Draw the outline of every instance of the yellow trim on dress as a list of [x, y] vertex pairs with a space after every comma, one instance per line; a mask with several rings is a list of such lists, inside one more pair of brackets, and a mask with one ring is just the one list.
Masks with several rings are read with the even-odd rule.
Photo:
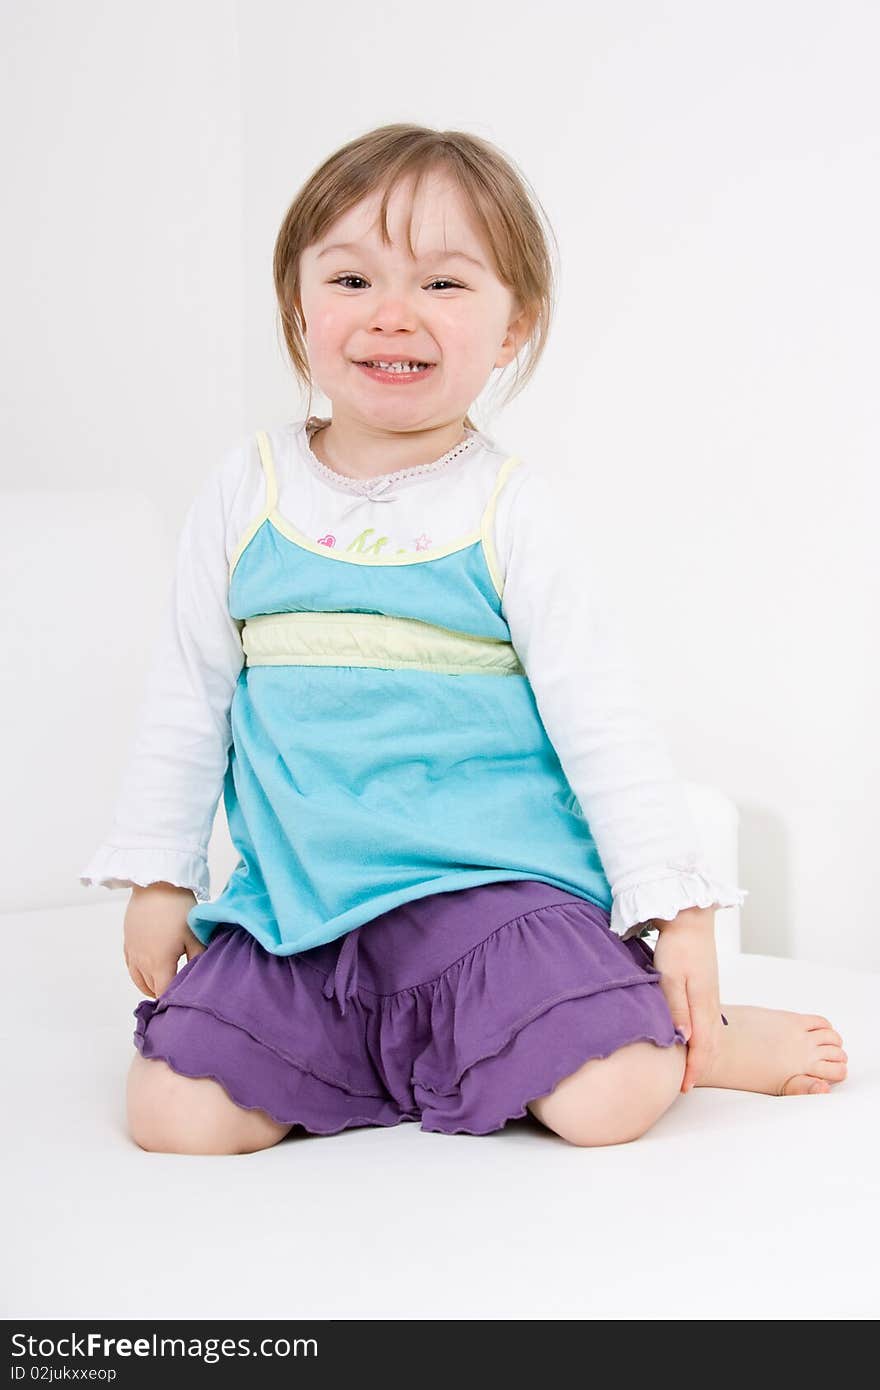
[[373, 613], [308, 611], [254, 616], [243, 623], [242, 640], [247, 665], [304, 665], [374, 667], [389, 669], [409, 668], [455, 675], [524, 675], [524, 670], [511, 643], [504, 639], [483, 637], [415, 619]]
[[262, 430], [257, 433], [257, 440], [264, 472], [267, 482], [266, 515], [270, 514], [275, 509], [278, 498], [278, 492], [276, 474], [268, 434]]
[[498, 500], [501, 491], [511, 473], [523, 461], [517, 456], [509, 456], [497, 474], [494, 488], [483, 514], [480, 531], [484, 551], [491, 578], [499, 598], [502, 597], [503, 586], [492, 536], [493, 523]]
[[277, 483], [271, 449], [267, 433], [261, 430], [256, 435], [264, 476], [266, 480], [266, 499], [263, 511], [249, 525], [235, 548], [229, 568], [229, 583], [231, 583], [234, 571], [242, 554], [254, 536], [275, 508], [277, 500]]

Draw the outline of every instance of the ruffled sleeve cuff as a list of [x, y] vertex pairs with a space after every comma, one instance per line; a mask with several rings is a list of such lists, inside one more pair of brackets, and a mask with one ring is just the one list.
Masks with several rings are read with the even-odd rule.
[[685, 907], [722, 908], [741, 906], [749, 892], [723, 883], [698, 867], [672, 865], [635, 883], [622, 881], [614, 886], [609, 927], [624, 940], [651, 930], [652, 919], [673, 920]]
[[192, 890], [198, 902], [210, 901], [208, 865], [204, 854], [168, 849], [127, 848], [106, 845], [99, 848], [91, 860], [80, 873], [79, 880], [83, 886], [104, 886], [110, 889], [138, 886], [147, 886], [152, 883], [163, 882]]

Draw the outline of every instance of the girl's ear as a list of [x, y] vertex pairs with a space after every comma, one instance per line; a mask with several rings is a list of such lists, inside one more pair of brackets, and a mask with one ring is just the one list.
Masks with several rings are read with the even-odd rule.
[[529, 337], [533, 327], [533, 316], [528, 310], [523, 309], [512, 319], [502, 343], [494, 367], [504, 367], [509, 364]]

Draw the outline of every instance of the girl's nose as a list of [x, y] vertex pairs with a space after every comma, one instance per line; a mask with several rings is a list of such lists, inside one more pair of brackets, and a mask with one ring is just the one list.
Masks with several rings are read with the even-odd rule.
[[400, 297], [393, 298], [387, 297], [371, 310], [371, 326], [386, 331], [392, 331], [403, 328], [410, 329], [417, 327], [417, 317], [414, 309], [410, 302]]

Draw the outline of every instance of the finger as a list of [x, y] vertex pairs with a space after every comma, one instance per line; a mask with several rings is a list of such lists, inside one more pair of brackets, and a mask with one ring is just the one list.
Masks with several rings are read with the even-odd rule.
[[688, 1050], [687, 1062], [681, 1088], [682, 1092], [687, 1092], [697, 1084], [709, 1073], [717, 1055], [717, 1032], [720, 1015], [716, 1009], [707, 1013], [703, 1008], [697, 1009], [692, 1005], [693, 1032]]
[[153, 991], [151, 987], [140, 970], [135, 966], [129, 965], [129, 972], [134, 982], [139, 990], [146, 995], [152, 995]]
[[681, 1092], [686, 1093], [693, 1088], [699, 1078], [704, 1072], [704, 1055], [700, 1040], [699, 1028], [696, 1028], [688, 1046], [686, 1065], [681, 1085]]
[[674, 1026], [682, 1032], [686, 1040], [690, 1039], [692, 1030], [690, 1009], [684, 979], [674, 979], [665, 981], [664, 990]]
[[686, 978], [683, 982], [685, 994], [689, 1010], [688, 1046], [685, 1070], [681, 1085], [681, 1093], [687, 1093], [694, 1085], [703, 1068], [703, 1019], [699, 1002], [694, 998], [695, 983]]
[[154, 977], [154, 983], [156, 987], [156, 996], [157, 998], [164, 993], [171, 981], [175, 976], [177, 970], [169, 971], [164, 967], [161, 971], [156, 973]]

